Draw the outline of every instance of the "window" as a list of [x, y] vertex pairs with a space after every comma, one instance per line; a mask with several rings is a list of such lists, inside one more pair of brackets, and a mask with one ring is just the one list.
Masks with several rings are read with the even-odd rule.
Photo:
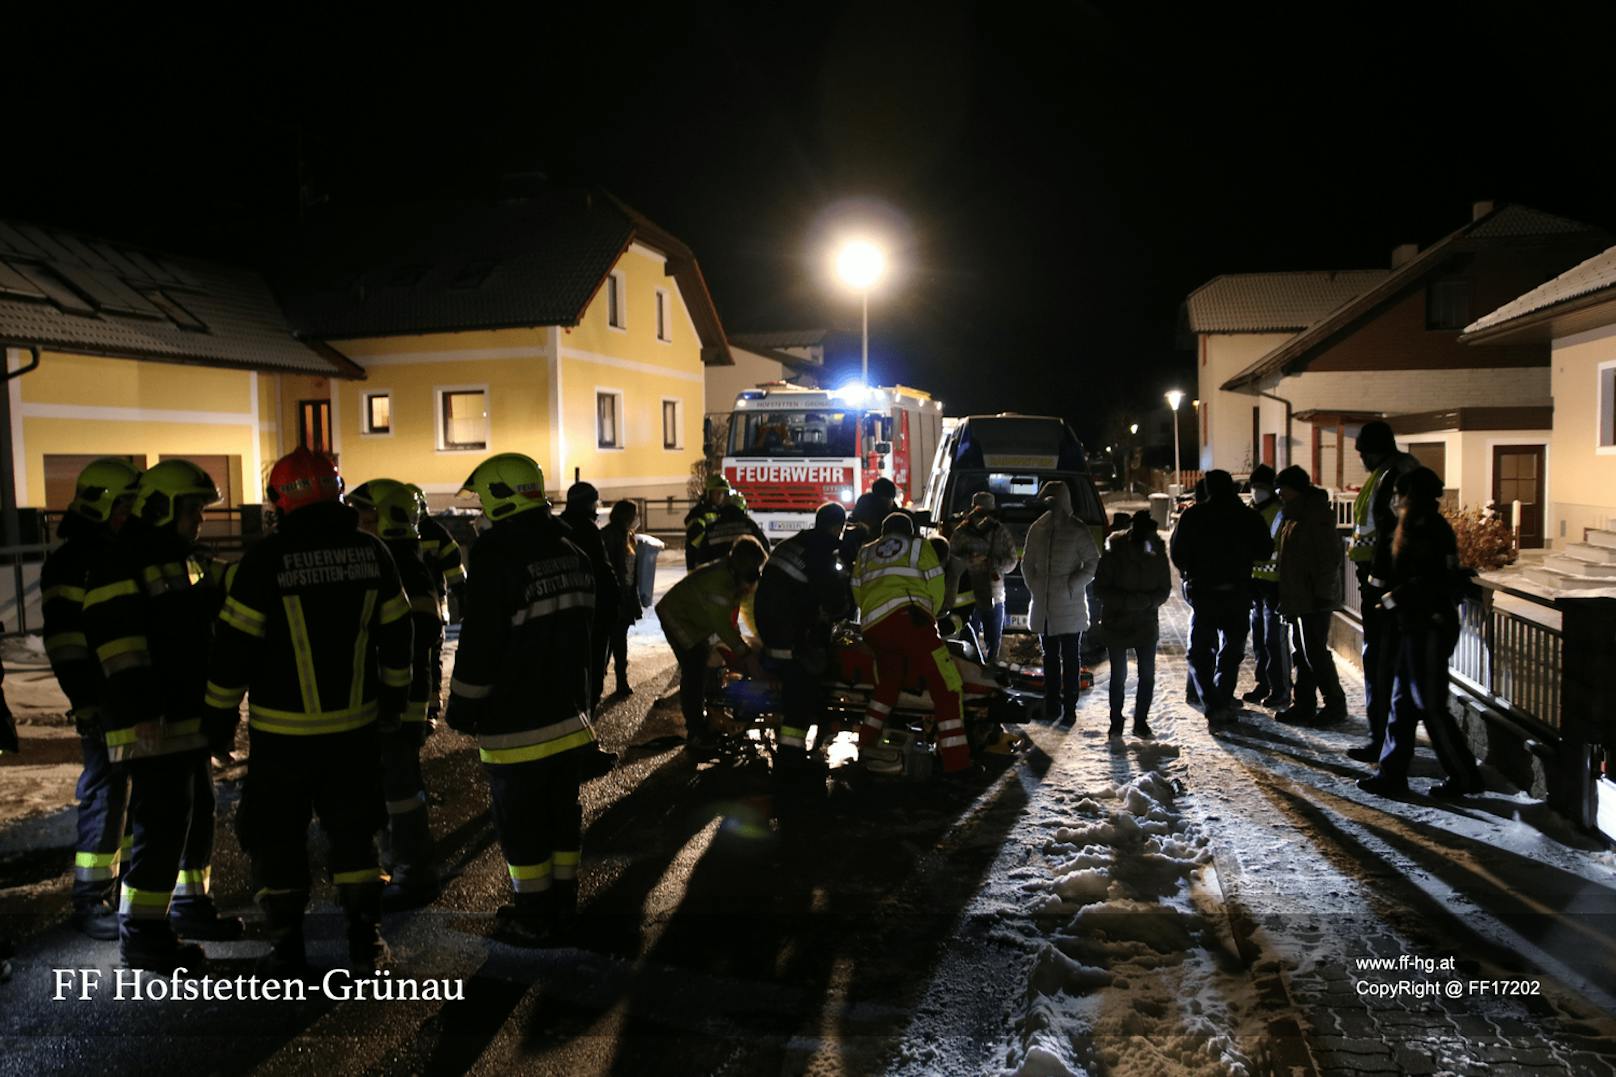
[[1434, 280], [1427, 288], [1427, 328], [1431, 330], [1462, 330], [1472, 320], [1470, 316], [1470, 281], [1463, 277]]
[[481, 388], [439, 390], [439, 451], [469, 451], [486, 450], [488, 443], [487, 390]]
[[390, 391], [362, 393], [362, 411], [363, 433], [370, 435], [385, 435], [391, 433], [391, 406]]
[[735, 412], [730, 427], [729, 455], [740, 457], [777, 456], [803, 457], [824, 456], [848, 457], [857, 454], [858, 416], [842, 411], [785, 410], [769, 412], [747, 410]]
[[1616, 454], [1616, 359], [1599, 364], [1598, 370], [1597, 407], [1597, 448], [1602, 453]]
[[671, 327], [669, 323], [668, 298], [667, 292], [659, 289], [656, 293], [656, 318], [657, 340], [664, 342], [671, 342]]
[[681, 402], [673, 399], [663, 399], [662, 407], [663, 448], [669, 450], [682, 449], [682, 441]]
[[315, 452], [330, 454], [331, 450], [331, 406], [329, 400], [305, 400], [299, 402], [299, 444]]
[[599, 448], [614, 449], [623, 447], [621, 424], [621, 394], [614, 391], [597, 391], [597, 443]]
[[608, 274], [606, 285], [606, 292], [608, 323], [611, 328], [626, 329], [623, 286], [620, 275], [615, 272]]

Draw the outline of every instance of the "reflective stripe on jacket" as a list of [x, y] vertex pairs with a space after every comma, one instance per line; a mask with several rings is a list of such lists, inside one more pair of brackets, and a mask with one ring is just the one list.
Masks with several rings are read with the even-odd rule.
[[[1262, 504], [1258, 509], [1268, 527], [1271, 536], [1277, 538], [1282, 502], [1275, 496]], [[1277, 549], [1275, 555], [1269, 559], [1254, 562], [1252, 576], [1254, 580], [1277, 583], [1279, 576]]]
[[1352, 537], [1348, 555], [1353, 562], [1368, 563], [1374, 559], [1377, 525], [1373, 511], [1373, 504], [1376, 487], [1388, 470], [1386, 465], [1369, 475], [1354, 501]]
[[898, 611], [911, 606], [934, 618], [941, 612], [946, 590], [945, 570], [927, 539], [894, 534], [884, 536], [862, 547], [856, 558], [852, 581], [855, 598], [859, 606], [861, 623], [866, 629]]
[[686, 651], [702, 643], [725, 646], [735, 652], [744, 651], [744, 642], [736, 624], [745, 589], [734, 577], [724, 562], [713, 562], [695, 569], [674, 585], [656, 605], [656, 611], [668, 639], [681, 651]]

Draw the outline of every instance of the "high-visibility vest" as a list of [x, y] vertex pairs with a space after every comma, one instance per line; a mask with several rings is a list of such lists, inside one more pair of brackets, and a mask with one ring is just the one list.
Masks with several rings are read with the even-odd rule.
[[[1276, 540], [1276, 551], [1272, 558], [1268, 560], [1254, 562], [1252, 576], [1254, 580], [1269, 582], [1277, 582], [1279, 578]], [[1282, 505], [1277, 496], [1262, 504], [1259, 511], [1269, 528], [1271, 536], [1277, 536]]]
[[944, 569], [929, 542], [923, 538], [894, 534], [881, 537], [861, 548], [856, 558], [852, 581], [854, 594], [859, 606], [861, 624], [867, 629], [902, 609], [914, 606], [933, 618], [940, 612], [946, 589]]
[[1376, 537], [1376, 524], [1373, 516], [1372, 507], [1376, 488], [1389, 469], [1389, 465], [1375, 471], [1367, 478], [1354, 503], [1353, 528], [1349, 557], [1353, 562], [1367, 563], [1373, 560]]

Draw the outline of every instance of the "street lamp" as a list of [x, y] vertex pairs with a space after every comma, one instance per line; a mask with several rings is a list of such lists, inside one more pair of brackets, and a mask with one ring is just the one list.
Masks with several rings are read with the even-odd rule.
[[1174, 473], [1175, 477], [1174, 485], [1179, 487], [1180, 493], [1182, 492], [1180, 447], [1180, 443], [1177, 414], [1185, 395], [1182, 391], [1174, 389], [1167, 392], [1165, 398], [1173, 413], [1173, 424], [1175, 463]]
[[885, 254], [869, 241], [855, 240], [843, 244], [836, 257], [836, 270], [843, 282], [861, 293], [863, 316], [861, 379], [863, 384], [868, 385], [868, 302], [870, 289], [878, 282], [886, 268]]

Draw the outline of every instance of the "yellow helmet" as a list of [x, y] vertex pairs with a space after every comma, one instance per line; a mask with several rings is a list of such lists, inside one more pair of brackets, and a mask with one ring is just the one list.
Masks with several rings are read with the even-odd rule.
[[720, 473], [712, 473], [706, 478], [704, 488], [706, 492], [721, 491], [728, 493], [732, 488], [726, 477]]
[[532, 509], [548, 509], [551, 503], [546, 499], [543, 471], [531, 457], [517, 453], [501, 453], [488, 458], [471, 473], [463, 484], [459, 494], [476, 494], [486, 517], [495, 521]]
[[404, 485], [413, 495], [416, 499], [420, 516], [428, 515], [430, 511], [427, 499], [424, 490], [418, 484], [408, 483]]
[[74, 498], [68, 507], [70, 511], [99, 523], [104, 523], [110, 518], [116, 501], [136, 495], [136, 486], [141, 472], [125, 459], [117, 457], [105, 457], [93, 461], [84, 468], [77, 479]]
[[377, 535], [383, 539], [418, 538], [419, 507], [415, 494], [406, 485], [385, 480], [377, 480], [367, 484], [374, 490], [378, 483], [388, 482], [387, 488], [374, 494], [372, 505], [377, 514]]
[[199, 497], [205, 505], [219, 502], [220, 495], [215, 483], [206, 471], [189, 460], [171, 459], [159, 462], [141, 474], [137, 483], [133, 513], [148, 523], [159, 527], [173, 521], [177, 500], [186, 497]]
[[362, 483], [346, 494], [345, 499], [350, 505], [360, 508], [369, 509], [376, 509], [381, 501], [398, 489], [408, 489], [401, 483], [393, 479], [379, 478]]

